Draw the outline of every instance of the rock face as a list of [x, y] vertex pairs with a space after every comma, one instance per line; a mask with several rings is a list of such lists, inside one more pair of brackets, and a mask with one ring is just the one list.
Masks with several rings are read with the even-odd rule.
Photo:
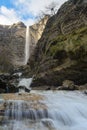
[[[26, 36], [26, 27], [23, 22], [19, 22], [17, 23], [12, 25], [6, 26], [8, 25], [0, 25], [0, 68], [2, 72], [5, 71], [5, 72], [11, 70], [12, 67], [16, 65], [17, 66], [22, 66], [24, 64], [25, 52], [25, 44], [26, 38], [25, 40]], [[46, 17], [39, 21], [38, 23], [31, 26], [30, 27], [29, 32], [30, 38], [29, 36], [30, 40], [29, 40], [30, 42], [30, 54], [31, 54], [35, 47], [37, 42], [40, 38], [45, 27], [46, 23], [48, 19], [48, 16], [46, 16]]]
[[18, 88], [17, 87], [19, 80], [19, 76], [17, 75], [12, 75], [8, 73], [3, 73], [5, 74], [0, 74], [0, 93], [13, 93], [18, 92]]
[[[22, 22], [18, 22], [18, 23], [8, 26], [4, 25], [0, 25], [0, 59], [1, 61], [1, 58], [5, 58], [4, 61], [5, 59], [9, 60], [6, 62], [11, 61], [14, 65], [22, 64], [24, 56], [25, 39], [25, 35], [26, 27]], [[3, 63], [2, 63], [3, 64], [7, 64], [5, 63], [4, 62], [3, 60], [2, 60]], [[1, 62], [0, 61], [0, 65], [1, 65]], [[8, 54], [8, 58], [7, 56]]]
[[50, 18], [47, 23], [44, 31], [41, 38], [37, 44], [35, 50], [30, 58], [29, 63], [29, 68], [28, 66], [25, 72], [25, 75], [35, 74], [35, 77], [33, 82], [32, 87], [38, 86], [40, 87], [41, 86], [48, 85], [57, 87], [58, 86], [63, 84], [61, 83], [65, 80], [70, 80], [74, 81], [75, 84], [85, 84], [87, 81], [87, 14], [86, 12], [87, 8], [87, 4], [86, 2], [82, 0], [83, 1], [77, 0], [74, 4], [74, 1], [73, 0], [69, 0], [69, 1], [63, 4], [59, 10], [56, 15]]
[[40, 19], [40, 21], [39, 21], [35, 24], [31, 26], [30, 27], [29, 32], [30, 30], [30, 46], [31, 50], [30, 48], [30, 54], [33, 52], [39, 39], [41, 38], [43, 31], [49, 18], [48, 14], [47, 16], [43, 17], [45, 18]]

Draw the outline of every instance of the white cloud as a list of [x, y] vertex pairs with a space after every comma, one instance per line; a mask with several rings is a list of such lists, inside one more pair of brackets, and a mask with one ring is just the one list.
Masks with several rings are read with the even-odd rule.
[[9, 9], [4, 6], [1, 6], [0, 11], [0, 24], [4, 24], [8, 25], [13, 23], [16, 22], [20, 21], [20, 17], [16, 15], [18, 14], [13, 10], [15, 9]]
[[4, 24], [7, 25], [15, 23], [19, 21], [23, 21], [26, 25], [32, 25], [34, 22], [35, 21], [33, 17], [36, 17], [40, 12], [40, 11], [44, 10], [46, 6], [50, 4], [52, 2], [56, 2], [58, 3], [58, 7], [66, 1], [68, 0], [14, 0], [13, 3], [14, 8], [10, 9], [4, 6], [1, 6], [0, 9], [0, 24]]
[[[58, 3], [58, 7], [60, 7], [60, 5], [64, 3], [64, 2], [68, 0], [15, 0], [14, 4], [15, 4], [17, 8], [19, 8], [20, 11], [24, 13], [28, 14], [32, 13], [33, 15], [37, 16], [41, 10], [44, 10], [46, 6], [50, 4], [51, 2], [55, 2]], [[19, 7], [20, 4], [20, 9]]]
[[35, 20], [28, 18], [30, 19], [24, 20], [25, 19], [21, 20], [26, 24], [24, 25], [29, 25], [27, 26], [32, 25], [35, 23]]

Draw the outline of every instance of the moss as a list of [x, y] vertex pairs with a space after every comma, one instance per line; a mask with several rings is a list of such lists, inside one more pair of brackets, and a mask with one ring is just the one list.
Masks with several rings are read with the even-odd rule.
[[64, 50], [64, 42], [58, 42], [60, 43], [50, 47], [50, 52], [52, 56], [53, 54], [53, 56], [59, 51]]
[[65, 58], [69, 57], [72, 61], [73, 60], [84, 61], [84, 57], [86, 60], [87, 54], [87, 38], [86, 34], [82, 34], [86, 31], [87, 31], [87, 30], [86, 26], [85, 28], [78, 29], [77, 32], [70, 34], [64, 35], [60, 35], [55, 38], [54, 40], [53, 38], [53, 42], [52, 40], [49, 47], [48, 48], [48, 52], [47, 50], [46, 55], [52, 56], [54, 58], [52, 59], [57, 59], [61, 61]]
[[[81, 28], [77, 30], [76, 30], [70, 34], [62, 35], [60, 35], [50, 41], [49, 45], [50, 44], [51, 45], [47, 48], [49, 49], [50, 48], [51, 55], [52, 54], [57, 52], [55, 51], [62, 50], [64, 47], [66, 51], [71, 49], [71, 50], [75, 51], [75, 49], [79, 47], [79, 46], [83, 44], [84, 38], [83, 40], [84, 35], [83, 34], [86, 30], [87, 32], [87, 27], [83, 27], [85, 28]], [[87, 35], [85, 38], [87, 41], [87, 37], [86, 39]]]
[[86, 34], [87, 32], [87, 26], [80, 28], [74, 32], [79, 33]]
[[82, 47], [83, 43], [83, 42], [81, 38], [77, 35], [72, 37], [71, 37], [67, 39], [65, 49], [67, 52], [70, 51], [74, 52], [80, 48], [81, 45]]
[[85, 52], [83, 47], [82, 46], [80, 47], [76, 50], [73, 52], [74, 51], [69, 51], [68, 54], [69, 58], [73, 60], [75, 60], [82, 61], [84, 56], [85, 56]]

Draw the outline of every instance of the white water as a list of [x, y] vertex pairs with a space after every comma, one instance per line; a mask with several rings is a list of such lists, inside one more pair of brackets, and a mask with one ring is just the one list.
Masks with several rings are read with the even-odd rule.
[[18, 87], [23, 86], [29, 90], [31, 90], [30, 86], [32, 82], [32, 78], [24, 78], [20, 79], [18, 86]]
[[29, 49], [30, 45], [29, 46], [30, 42], [30, 39], [29, 26], [27, 26], [26, 31], [26, 37], [25, 50], [25, 59], [24, 64], [26, 65], [28, 61], [30, 54], [29, 53], [30, 47]]
[[[7, 109], [5, 114], [9, 123], [5, 124], [3, 128], [5, 129], [3, 130], [87, 130], [87, 96], [83, 94], [80, 92], [71, 92], [59, 91], [51, 92], [53, 91], [43, 92], [33, 91], [33, 93], [42, 95], [44, 98], [44, 100], [40, 100], [39, 103], [44, 104], [47, 106], [47, 109], [43, 110], [39, 108], [37, 109], [39, 110], [33, 109], [31, 109], [31, 103], [35, 103], [32, 100], [27, 102], [21, 101], [12, 101], [8, 101]], [[14, 103], [12, 104], [11, 102], [12, 102]]]
[[18, 73], [14, 73], [13, 76], [14, 76], [18, 75], [19, 77], [23, 74], [20, 72], [16, 72]]
[[52, 118], [53, 124], [54, 125], [56, 130], [83, 130], [87, 129], [87, 96], [86, 96], [83, 94], [79, 92], [64, 92], [60, 91], [62, 92], [48, 92], [48, 94], [44, 93], [48, 100], [45, 101], [46, 105], [47, 104], [49, 111], [50, 118]]

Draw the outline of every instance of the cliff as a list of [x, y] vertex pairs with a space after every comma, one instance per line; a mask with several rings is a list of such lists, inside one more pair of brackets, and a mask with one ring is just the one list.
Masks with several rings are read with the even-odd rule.
[[35, 74], [35, 77], [33, 81], [32, 87], [39, 87], [49, 85], [47, 86], [52, 86], [56, 87], [63, 84], [61, 83], [65, 80], [71, 80], [75, 82], [75, 84], [85, 84], [87, 81], [87, 12], [87, 2], [86, 2], [82, 0], [78, 0], [75, 2], [74, 0], [70, 0], [66, 2], [65, 2], [58, 11], [57, 14], [50, 18], [47, 23], [44, 31], [42, 35], [42, 36], [38, 42], [36, 47], [35, 50], [30, 58], [29, 63], [29, 65], [25, 71], [25, 75]]
[[49, 18], [49, 17], [47, 14], [45, 17], [41, 19], [36, 23], [34, 25], [30, 26], [30, 49], [31, 47], [30, 51], [30, 55], [31, 55], [35, 48], [38, 41], [41, 37], [47, 22]]
[[[19, 23], [15, 23], [11, 25], [0, 25], [0, 72], [7, 72], [12, 70], [14, 66], [19, 67], [24, 65], [25, 51], [26, 31], [26, 27], [23, 22], [17, 22]], [[48, 19], [48, 16], [47, 16], [41, 20], [37, 23], [31, 26], [30, 27], [29, 32], [30, 38], [29, 36], [30, 40], [29, 39], [30, 48], [31, 48], [29, 53], [31, 54], [34, 49], [36, 45], [36, 44], [40, 38], [45, 27], [46, 23]]]
[[8, 70], [7, 68], [9, 68], [9, 70], [11, 69], [10, 67], [11, 63], [12, 65], [16, 65], [23, 64], [24, 56], [24, 52], [23, 48], [25, 47], [25, 37], [26, 27], [22, 22], [18, 22], [18, 23], [11, 25], [0, 25], [0, 71], [1, 69], [3, 71]]

